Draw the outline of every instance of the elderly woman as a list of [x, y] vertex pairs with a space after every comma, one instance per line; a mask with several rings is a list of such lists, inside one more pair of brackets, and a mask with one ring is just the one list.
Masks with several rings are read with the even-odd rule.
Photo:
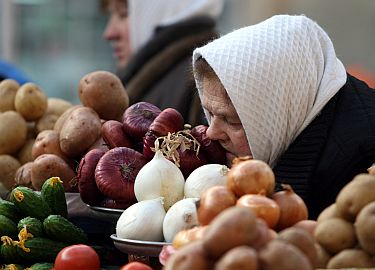
[[335, 201], [336, 196], [343, 186], [357, 174], [364, 172], [375, 160], [375, 91], [371, 89], [363, 82], [346, 73], [344, 66], [336, 56], [332, 43], [326, 32], [313, 21], [305, 16], [277, 15], [258, 24], [234, 31], [202, 47], [195, 49], [193, 56], [194, 73], [202, 104], [209, 122], [207, 134], [211, 139], [218, 140], [227, 151], [227, 157], [230, 162], [235, 156], [252, 155], [254, 159], [259, 159], [266, 162], [273, 168], [278, 186], [282, 183], [290, 184], [305, 201], [308, 207], [310, 218], [316, 218], [323, 209]]

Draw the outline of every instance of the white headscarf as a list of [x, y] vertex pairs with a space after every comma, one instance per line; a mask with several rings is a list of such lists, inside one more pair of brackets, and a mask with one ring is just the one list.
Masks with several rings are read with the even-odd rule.
[[161, 26], [166, 26], [192, 17], [206, 15], [216, 19], [221, 14], [225, 0], [128, 0], [129, 10], [130, 38], [133, 51], [135, 52], [149, 40], [153, 34], [156, 27]]
[[[193, 56], [193, 64], [201, 56], [209, 63], [223, 84], [242, 122], [254, 158], [262, 160], [274, 166], [278, 158], [287, 148], [301, 131], [309, 124], [325, 105], [346, 82], [346, 72], [344, 66], [336, 56], [332, 42], [324, 30], [309, 18], [302, 16], [276, 15], [258, 24], [234, 31], [194, 51]], [[195, 78], [200, 96], [202, 93], [202, 83]]]

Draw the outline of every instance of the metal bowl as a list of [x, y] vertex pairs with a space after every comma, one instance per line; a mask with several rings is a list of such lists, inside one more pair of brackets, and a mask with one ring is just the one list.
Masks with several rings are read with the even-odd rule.
[[110, 236], [113, 241], [116, 248], [122, 252], [125, 253], [133, 255], [153, 257], [158, 257], [164, 245], [169, 245], [172, 243], [163, 242], [145, 241], [129, 239], [125, 239], [119, 238], [114, 234]]

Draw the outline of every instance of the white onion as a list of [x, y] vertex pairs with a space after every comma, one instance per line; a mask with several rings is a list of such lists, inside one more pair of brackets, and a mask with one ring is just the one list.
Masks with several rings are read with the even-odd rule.
[[227, 174], [229, 170], [227, 166], [219, 164], [205, 164], [195, 169], [189, 176], [186, 180], [184, 190], [184, 194], [185, 198], [199, 198], [204, 191], [213, 186], [222, 185], [226, 185], [227, 178]]
[[162, 197], [164, 198], [164, 207], [166, 211], [176, 202], [182, 199], [184, 195], [184, 188], [185, 180], [183, 175], [179, 168], [172, 162], [166, 159], [160, 151], [157, 151], [152, 160], [142, 167], [136, 177], [134, 188], [135, 195], [137, 200], [140, 201]]
[[141, 240], [148, 241], [163, 241], [163, 221], [166, 213], [163, 204], [163, 198], [158, 198], [151, 200], [146, 200], [136, 203], [132, 205], [123, 212], [119, 218], [116, 225], [116, 231], [117, 237], [125, 239]]
[[180, 231], [185, 229], [189, 229], [193, 227], [198, 225], [197, 211], [195, 202], [198, 201], [198, 198], [187, 198], [181, 200], [177, 202], [173, 205], [171, 207], [166, 214], [163, 224], [163, 232], [164, 238], [166, 242], [172, 242], [175, 235]]

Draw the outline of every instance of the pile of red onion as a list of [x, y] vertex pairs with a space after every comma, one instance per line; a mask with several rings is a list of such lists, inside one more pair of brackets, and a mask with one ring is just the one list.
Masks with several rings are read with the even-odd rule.
[[[161, 110], [154, 105], [146, 102], [139, 102], [127, 108], [123, 115], [122, 122], [110, 119], [102, 124], [102, 136], [109, 150], [93, 149], [86, 153], [81, 160], [78, 168], [77, 177], [79, 190], [82, 200], [89, 205], [123, 209], [136, 202], [134, 191], [134, 184], [137, 174], [142, 167], [153, 158], [156, 148], [165, 145], [165, 141], [173, 137], [177, 144], [173, 146], [174, 153], [162, 152], [170, 155], [168, 159], [176, 163], [176, 155], [178, 160], [177, 164], [186, 179], [192, 171], [201, 166], [208, 163], [225, 164], [225, 151], [217, 141], [210, 140], [206, 134], [207, 126], [201, 125], [191, 128], [185, 124], [182, 115], [176, 110], [172, 108]], [[164, 151], [169, 150], [165, 147]]]

